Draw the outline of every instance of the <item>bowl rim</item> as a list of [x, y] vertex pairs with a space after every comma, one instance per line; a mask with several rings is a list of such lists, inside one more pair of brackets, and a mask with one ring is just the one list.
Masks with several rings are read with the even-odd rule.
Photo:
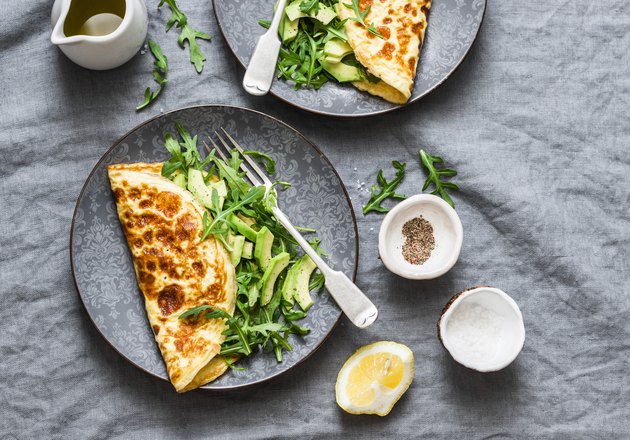
[[[481, 372], [492, 372], [501, 370], [511, 364], [519, 355], [524, 345], [525, 337], [525, 328], [522, 313], [517, 303], [507, 293], [500, 289], [492, 286], [478, 286], [463, 291], [453, 296], [445, 306], [441, 314], [438, 324], [438, 335], [442, 344], [455, 361], [468, 368]], [[462, 303], [464, 299], [484, 291], [489, 291], [494, 293], [510, 306], [516, 317], [519, 330], [513, 352], [507, 357], [500, 362], [489, 364], [484, 367], [473, 366], [467, 360], [455, 355], [449, 342], [446, 330], [446, 326], [454, 310]]]
[[[417, 194], [406, 199], [398, 204], [388, 212], [381, 224], [378, 239], [378, 248], [381, 259], [385, 266], [392, 272], [404, 278], [416, 280], [424, 280], [437, 278], [450, 270], [458, 260], [463, 242], [463, 228], [461, 220], [454, 208], [441, 198], [432, 194]], [[443, 266], [437, 269], [430, 271], [423, 270], [424, 265], [419, 265], [413, 271], [398, 264], [395, 259], [390, 257], [386, 240], [386, 236], [392, 226], [393, 219], [403, 210], [414, 205], [422, 206], [427, 204], [437, 206], [442, 212], [454, 227], [455, 235], [455, 242], [452, 254]]]

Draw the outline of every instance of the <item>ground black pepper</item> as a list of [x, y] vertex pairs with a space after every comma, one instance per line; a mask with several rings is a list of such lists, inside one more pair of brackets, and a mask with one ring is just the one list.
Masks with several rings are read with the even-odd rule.
[[406, 261], [412, 264], [420, 265], [426, 262], [430, 256], [432, 251], [435, 247], [435, 241], [433, 233], [433, 228], [430, 222], [420, 216], [407, 221], [403, 226], [402, 231], [405, 241], [402, 248], [402, 254]]

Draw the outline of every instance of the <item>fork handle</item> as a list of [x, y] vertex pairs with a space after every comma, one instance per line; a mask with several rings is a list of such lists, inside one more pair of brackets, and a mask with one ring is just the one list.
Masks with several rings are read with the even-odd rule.
[[378, 311], [374, 304], [367, 297], [343, 272], [333, 270], [317, 253], [300, 233], [296, 230], [283, 212], [278, 208], [274, 206], [273, 211], [275, 217], [287, 230], [314, 262], [325, 277], [325, 285], [330, 294], [335, 300], [341, 309], [354, 325], [360, 328], [365, 328], [372, 324], [376, 319], [378, 315]]
[[285, 10], [286, 0], [279, 0], [275, 14], [268, 30], [259, 38], [245, 73], [243, 80], [243, 86], [246, 91], [252, 95], [261, 96], [266, 94], [270, 90], [276, 69], [276, 63], [281, 45], [281, 42], [278, 35], [278, 27]]

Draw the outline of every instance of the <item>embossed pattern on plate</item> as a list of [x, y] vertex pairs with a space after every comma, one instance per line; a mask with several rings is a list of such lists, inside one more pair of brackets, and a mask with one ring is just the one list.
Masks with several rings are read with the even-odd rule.
[[[331, 164], [317, 148], [291, 127], [271, 117], [251, 110], [226, 106], [200, 106], [178, 110], [161, 115], [135, 128], [112, 146], [91, 172], [78, 199], [71, 228], [71, 263], [77, 289], [89, 316], [107, 341], [124, 357], [136, 366], [157, 377], [168, 380], [167, 372], [147, 320], [142, 296], [137, 285], [131, 257], [118, 218], [106, 171], [107, 165], [116, 163], [153, 162], [168, 159], [162, 143], [166, 132], [175, 132], [174, 123], [179, 121], [202, 140], [221, 127], [225, 128], [242, 146], [268, 153], [277, 163], [276, 179], [292, 182], [293, 186], [280, 194], [279, 201], [281, 207], [295, 224], [317, 229], [323, 246], [329, 252], [328, 260], [332, 267], [342, 270], [352, 278], [356, 273], [358, 252], [356, 221], [345, 187]], [[227, 389], [251, 385], [271, 378], [288, 370], [314, 352], [330, 333], [341, 315], [340, 310], [325, 290], [316, 295], [315, 302], [303, 324], [311, 328], [311, 333], [303, 337], [291, 336], [293, 352], [285, 352], [283, 362], [277, 363], [272, 353], [259, 353], [239, 363], [245, 371], [229, 371], [216, 381], [203, 387], [207, 389]]]
[[[460, 64], [468, 53], [480, 29], [486, 6], [486, 0], [434, 0], [429, 16], [427, 32], [421, 54], [412, 95], [407, 105], [418, 100], [429, 93], [445, 81]], [[272, 94], [284, 101], [311, 112], [336, 116], [366, 116], [387, 112], [404, 106], [396, 105], [358, 90], [351, 85], [328, 82], [318, 90], [295, 90], [293, 83], [281, 80], [275, 80], [271, 89]], [[259, 19], [272, 18], [274, 1], [269, 0], [213, 0], [214, 9], [220, 29], [230, 49], [243, 66], [247, 66], [257, 40], [266, 31], [258, 23]]]

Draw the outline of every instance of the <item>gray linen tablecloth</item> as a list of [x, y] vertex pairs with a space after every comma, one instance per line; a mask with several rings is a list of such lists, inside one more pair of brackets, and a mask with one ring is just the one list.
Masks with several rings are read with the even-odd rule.
[[[630, 3], [624, 0], [595, 2], [490, 0], [482, 31], [466, 62], [445, 84], [421, 102], [391, 114], [360, 120], [335, 120], [298, 111], [272, 97], [252, 98], [239, 87], [243, 72], [222, 41], [209, 0], [180, 0], [196, 26], [214, 35], [214, 42], [202, 46], [209, 56], [203, 75], [196, 75], [173, 35], [164, 35], [166, 11], [155, 12], [157, 1], [149, 0], [150, 36], [158, 36], [171, 64], [168, 88], [155, 106], [142, 114], [133, 111], [150, 79], [151, 56], [139, 55], [121, 69], [96, 73], [75, 66], [49, 42], [51, 1], [1, 2], [0, 41], [0, 439], [91, 438], [448, 438], [630, 438], [630, 269]], [[362, 332], [344, 320], [315, 356], [278, 379], [244, 392], [175, 394], [170, 384], [151, 377], [124, 361], [99, 335], [82, 308], [72, 280], [68, 249], [71, 215], [82, 184], [94, 164], [117, 137], [158, 112], [200, 103], [227, 103], [258, 109], [290, 123], [319, 145], [337, 167], [350, 193], [359, 222], [360, 252], [358, 283], [380, 307], [380, 319]], [[410, 174], [400, 189], [407, 194], [418, 193], [423, 182], [416, 158], [420, 146], [442, 156], [461, 173], [456, 180], [463, 190], [454, 196], [466, 233], [460, 260], [449, 274], [430, 282], [410, 282], [394, 276], [384, 268], [377, 256], [377, 233], [382, 216], [359, 213], [369, 194], [356, 182], [372, 183], [380, 166], [390, 171], [392, 158], [409, 162]], [[455, 364], [436, 339], [436, 322], [442, 307], [452, 294], [477, 284], [496, 285], [510, 294], [522, 308], [527, 335], [524, 350], [511, 366], [495, 374], [478, 374]], [[415, 353], [416, 373], [411, 387], [387, 418], [346, 415], [334, 402], [334, 383], [341, 364], [361, 345], [379, 340], [395, 340], [409, 345]]]

